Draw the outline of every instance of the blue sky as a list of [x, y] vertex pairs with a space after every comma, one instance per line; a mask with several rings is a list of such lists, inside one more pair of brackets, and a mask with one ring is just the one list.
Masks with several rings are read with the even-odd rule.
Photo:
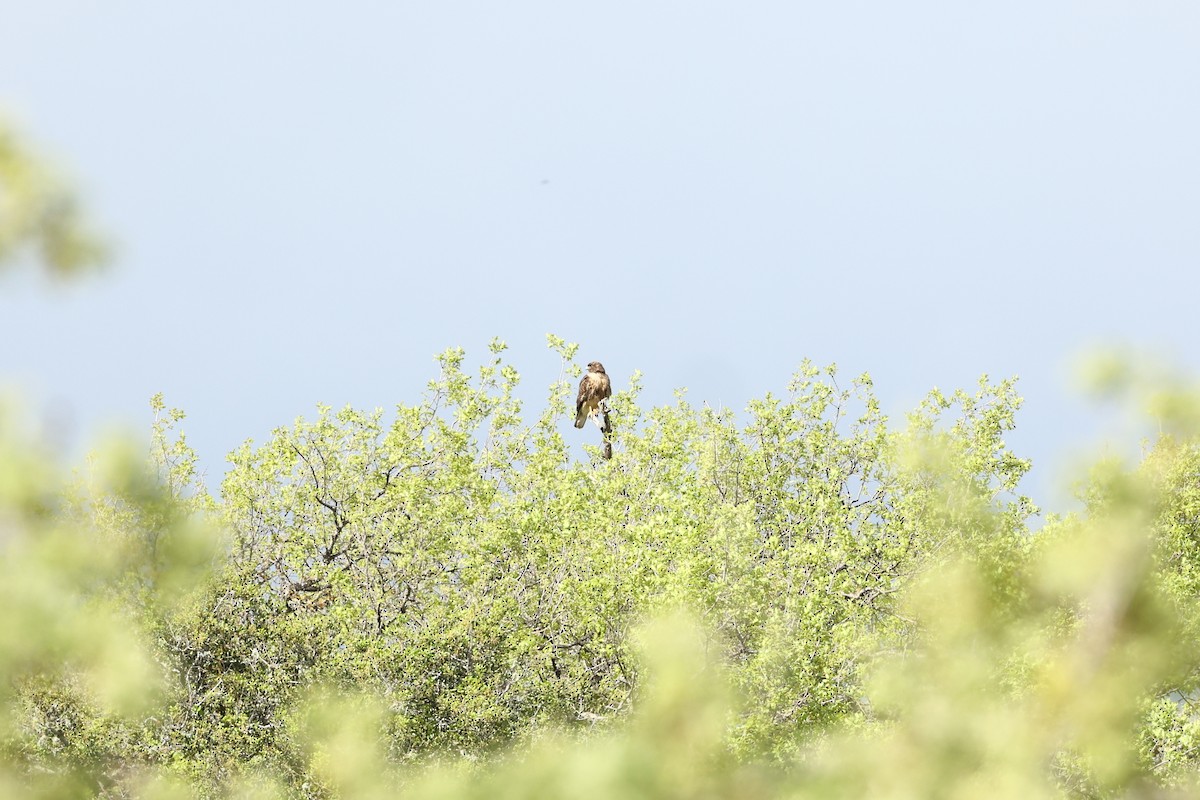
[[620, 385], [635, 368], [645, 373], [645, 402], [664, 402], [682, 385], [693, 401], [742, 408], [750, 398], [782, 389], [799, 361], [837, 362], [846, 376], [870, 371], [887, 411], [899, 417], [931, 387], [971, 386], [979, 374], [1018, 375], [1026, 404], [1011, 443], [1036, 463], [1031, 489], [1050, 507], [1065, 456], [1093, 439], [1099, 423], [1068, 379], [1076, 355], [1104, 342], [1151, 348], [1197, 370], [1195, 301], [1200, 289], [1200, 6], [1190, 2], [685, 2], [173, 3], [11, 2], [0, 28], [0, 107], [77, 179], [95, 216], [119, 243], [112, 272], [63, 289], [27, 275], [0, 279], [0, 382], [21, 388], [82, 439], [114, 421], [144, 429], [154, 391], [189, 412], [186, 428], [212, 478], [230, 449], [324, 403], [384, 408], [418, 400], [440, 350], [456, 344], [481, 357], [493, 335], [509, 341], [534, 414], [559, 366], [544, 344], [547, 331], [581, 343], [580, 362], [600, 358]]

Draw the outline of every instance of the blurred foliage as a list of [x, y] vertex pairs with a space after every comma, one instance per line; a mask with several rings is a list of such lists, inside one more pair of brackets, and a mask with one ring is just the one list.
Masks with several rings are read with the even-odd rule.
[[36, 260], [51, 274], [64, 277], [72, 276], [100, 265], [106, 258], [107, 246], [82, 216], [77, 196], [54, 170], [24, 142], [13, 125], [0, 116], [0, 270], [18, 261], [27, 249], [32, 249]]
[[[422, 401], [391, 412], [324, 408], [232, 453], [219, 500], [209, 495], [180, 425], [185, 416], [156, 395], [148, 449], [114, 438], [71, 473], [33, 435], [14, 401], [0, 406], [0, 797], [888, 798], [1193, 797], [1200, 773], [1200, 397], [1190, 383], [1119, 358], [1096, 363], [1096, 387], [1149, 413], [1161, 432], [1137, 465], [1104, 459], [1086, 477], [1080, 511], [1034, 529], [1035, 506], [1017, 490], [1029, 465], [1005, 445], [1020, 404], [1013, 382], [982, 379], [974, 391], [932, 392], [900, 427], [883, 416], [866, 374], [842, 386], [836, 368], [802, 363], [784, 395], [753, 400], [743, 417], [686, 402], [642, 409], [638, 373], [610, 401], [617, 421], [613, 458], [572, 459], [565, 429], [578, 347], [551, 335], [549, 345], [563, 367], [542, 411], [526, 422], [503, 341], [473, 370], [461, 349], [447, 349]], [[0, 239], [0, 261], [21, 241], [47, 236], [39, 192], [19, 188], [21, 152], [4, 138], [3, 202], [20, 206]]]

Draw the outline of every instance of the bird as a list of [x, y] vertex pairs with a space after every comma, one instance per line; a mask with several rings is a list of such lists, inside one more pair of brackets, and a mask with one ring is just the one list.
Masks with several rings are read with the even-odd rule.
[[[603, 401], [611, 396], [611, 383], [603, 365], [597, 361], [593, 361], [588, 364], [588, 371], [581, 380], [577, 397], [575, 427], [579, 429], [583, 428], [588, 416], [604, 415]], [[603, 427], [607, 427], [607, 422], [605, 418]]]
[[583, 427], [588, 417], [592, 418], [600, 428], [604, 439], [603, 459], [612, 459], [612, 426], [605, 401], [611, 396], [611, 383], [603, 365], [596, 360], [588, 363], [588, 371], [581, 380], [577, 397], [575, 426], [578, 430]]

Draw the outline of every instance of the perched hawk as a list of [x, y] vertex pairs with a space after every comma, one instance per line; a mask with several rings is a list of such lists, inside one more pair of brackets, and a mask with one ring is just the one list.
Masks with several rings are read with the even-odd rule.
[[603, 366], [600, 362], [593, 361], [588, 364], [588, 371], [581, 380], [577, 397], [575, 428], [583, 428], [587, 418], [591, 416], [602, 415], [601, 419], [607, 424], [601, 403], [611, 396], [611, 384]]

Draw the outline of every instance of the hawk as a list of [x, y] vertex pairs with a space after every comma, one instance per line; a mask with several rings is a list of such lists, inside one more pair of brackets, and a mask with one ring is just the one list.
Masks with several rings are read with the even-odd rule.
[[588, 364], [588, 371], [581, 380], [577, 397], [575, 427], [578, 429], [583, 428], [588, 417], [592, 417], [600, 428], [604, 437], [604, 458], [609, 459], [612, 453], [611, 436], [612, 429], [604, 401], [611, 396], [611, 383], [601, 362], [593, 361]]
[[575, 426], [578, 430], [583, 427], [587, 418], [602, 413], [602, 402], [611, 396], [611, 384], [603, 366], [600, 362], [595, 361], [588, 363], [588, 371], [581, 380], [577, 397]]

